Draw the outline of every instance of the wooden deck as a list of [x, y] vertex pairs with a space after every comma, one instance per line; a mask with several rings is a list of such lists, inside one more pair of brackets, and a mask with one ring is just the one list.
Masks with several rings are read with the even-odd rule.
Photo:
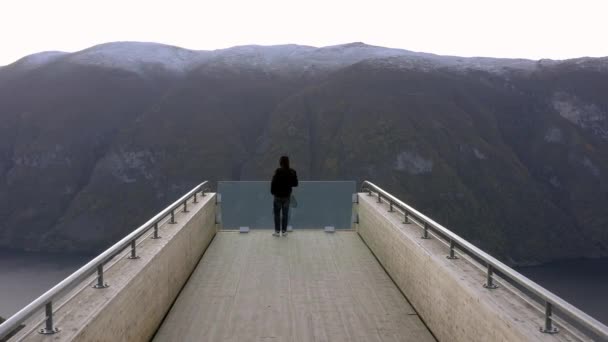
[[273, 237], [270, 230], [256, 230], [246, 234], [219, 231], [156, 334], [155, 341], [403, 341], [436, 341], [356, 232], [346, 231], [329, 234], [322, 231], [297, 231], [286, 237]]

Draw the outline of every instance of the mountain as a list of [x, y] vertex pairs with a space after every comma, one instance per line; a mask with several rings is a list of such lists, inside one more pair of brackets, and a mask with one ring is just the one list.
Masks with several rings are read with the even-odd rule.
[[608, 58], [583, 58], [566, 61], [480, 58], [443, 56], [355, 43], [319, 48], [295, 45], [267, 46], [240, 46], [216, 51], [194, 51], [159, 44], [123, 42], [99, 45], [76, 53], [46, 53], [29, 56], [0, 69], [0, 248], [64, 252], [100, 252], [201, 180], [268, 180], [281, 154], [288, 153], [303, 180], [370, 179], [491, 253], [512, 264], [539, 263], [558, 259], [608, 256], [608, 118]]

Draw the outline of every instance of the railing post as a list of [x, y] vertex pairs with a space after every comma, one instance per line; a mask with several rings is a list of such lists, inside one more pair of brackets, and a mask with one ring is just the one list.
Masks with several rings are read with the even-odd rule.
[[136, 239], [133, 239], [131, 242], [131, 255], [127, 258], [130, 259], [139, 259], [139, 256], [137, 256], [136, 249]]
[[169, 223], [171, 224], [175, 224], [176, 223], [175, 219], [174, 210], [171, 210], [171, 219]]
[[372, 196], [372, 190], [370, 189], [368, 189], [368, 196]]
[[183, 204], [184, 208], [183, 207], [183, 212], [188, 212], [187, 207], [187, 199], [186, 199]]
[[493, 279], [493, 272], [494, 274], [493, 268], [491, 264], [488, 264], [487, 269], [487, 278], [486, 283], [482, 286], [485, 288], [490, 289], [494, 289], [498, 288], [498, 285], [494, 284]]
[[403, 223], [406, 224], [410, 223], [409, 222], [408, 214], [409, 216], [409, 214], [407, 210], [405, 210], [404, 213], [404, 219]]
[[109, 285], [108, 284], [104, 282], [103, 273], [103, 264], [100, 264], [97, 268], [97, 274], [98, 272], [97, 280], [97, 284], [93, 286], [93, 288], [100, 289], [109, 287]]
[[391, 201], [389, 201], [389, 212], [393, 212], [394, 211], [393, 208], [393, 202]]
[[424, 227], [423, 236], [420, 238], [425, 239], [430, 239], [430, 237], [428, 233], [428, 223], [424, 222]]
[[198, 203], [197, 198], [197, 192], [194, 192], [193, 199], [193, 203]]
[[204, 187], [201, 191], [201, 195], [203, 198], [206, 194], [205, 195], [205, 190]]
[[378, 198], [377, 202], [380, 203], [382, 203], [381, 195], [378, 191]]
[[157, 222], [155, 223], [154, 224], [154, 230], [153, 234], [152, 239], [157, 239], [161, 238], [158, 234], [158, 222]]
[[53, 326], [53, 316], [52, 301], [51, 301], [46, 304], [45, 309], [46, 318], [45, 323], [45, 328], [40, 329], [38, 332], [41, 334], [47, 335], [54, 334], [60, 331], [59, 329]]
[[544, 327], [541, 327], [540, 330], [541, 332], [549, 334], [555, 334], [559, 332], [558, 328], [553, 326], [552, 315], [552, 305], [550, 302], [546, 302], [545, 305], [545, 323]]
[[450, 251], [448, 256], [445, 256], [449, 259], [458, 259], [458, 258], [455, 254], [455, 242], [452, 240], [450, 240]]

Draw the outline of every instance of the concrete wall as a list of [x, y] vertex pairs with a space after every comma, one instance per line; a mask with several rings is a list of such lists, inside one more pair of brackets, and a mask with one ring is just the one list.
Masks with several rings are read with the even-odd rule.
[[[58, 333], [46, 336], [33, 332], [24, 337], [27, 341], [148, 341], [152, 337], [216, 233], [215, 220], [215, 194], [207, 194], [198, 204], [188, 203], [189, 213], [179, 212], [176, 216], [177, 224], [163, 224], [159, 230], [160, 239], [145, 239], [138, 247], [139, 259], [134, 260], [121, 258], [105, 272], [105, 281], [111, 286], [104, 289], [94, 289], [88, 284], [84, 284], [83, 290], [73, 292], [74, 297], [66, 302], [55, 314], [56, 325], [62, 330]], [[30, 323], [26, 331], [35, 326]]]
[[450, 260], [445, 257], [450, 249], [435, 238], [427, 240], [421, 239], [421, 228], [413, 224], [402, 224], [403, 216], [396, 213], [389, 213], [387, 204], [377, 204], [377, 197], [371, 197], [366, 194], [360, 194], [357, 209], [359, 220], [357, 231], [439, 341], [576, 341], [581, 340], [564, 330], [555, 335], [542, 334], [539, 330], [544, 321], [544, 316], [536, 309], [525, 302], [506, 285], [492, 291], [481, 287], [485, 280], [485, 275], [482, 270], [464, 259]]

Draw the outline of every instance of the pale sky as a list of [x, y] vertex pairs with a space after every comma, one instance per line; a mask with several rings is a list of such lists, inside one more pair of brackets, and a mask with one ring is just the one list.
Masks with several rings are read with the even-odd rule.
[[250, 44], [270, 45], [292, 43], [316, 46], [324, 46], [359, 41], [369, 44], [448, 55], [563, 59], [584, 56], [608, 56], [608, 0], [417, 0], [376, 0], [372, 1], [342, 0], [268, 0], [233, 1], [229, 0], [203, 1], [170, 0], [166, 1], [142, 0], [0, 0], [0, 65], [5, 65], [31, 53], [52, 50], [74, 52], [97, 44], [114, 41], [146, 41], [170, 44], [190, 49], [207, 50]]

